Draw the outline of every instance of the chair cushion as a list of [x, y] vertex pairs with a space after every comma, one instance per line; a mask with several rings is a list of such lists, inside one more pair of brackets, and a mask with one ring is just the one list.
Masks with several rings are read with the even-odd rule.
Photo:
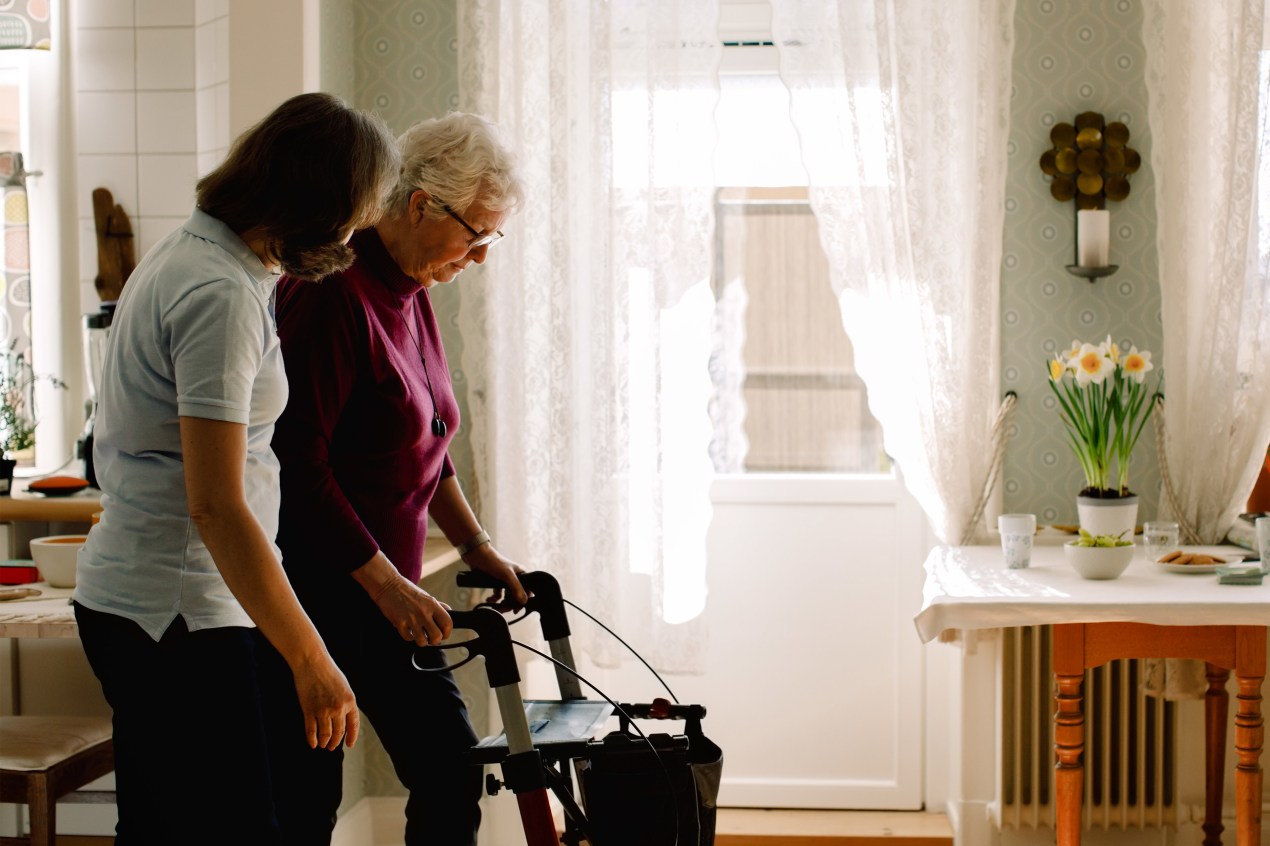
[[14, 716], [0, 717], [0, 770], [19, 771], [35, 771], [44, 770], [112, 737], [112, 726], [110, 717]]

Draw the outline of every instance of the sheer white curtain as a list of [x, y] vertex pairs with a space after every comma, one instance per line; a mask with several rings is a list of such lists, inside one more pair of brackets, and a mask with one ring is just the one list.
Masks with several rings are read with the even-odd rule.
[[[549, 570], [561, 579], [565, 595], [608, 623], [663, 669], [699, 669], [703, 631], [695, 621], [705, 603], [705, 537], [710, 518], [708, 377], [713, 301], [709, 286], [713, 217], [712, 154], [720, 45], [717, 3], [706, 0], [613, 0], [603, 3], [550, 0], [463, 0], [459, 12], [460, 107], [496, 121], [520, 157], [529, 200], [480, 272], [462, 284], [459, 327], [465, 341], [462, 362], [470, 387], [468, 420], [476, 459], [479, 509], [501, 549], [529, 568]], [[601, 663], [611, 663], [621, 652], [587, 625], [575, 625], [575, 638]]]
[[1258, 215], [1258, 193], [1269, 183], [1264, 83], [1259, 70], [1264, 0], [1193, 3], [1188, 0], [1144, 0], [1144, 32], [1149, 124], [1153, 141], [1150, 159], [1156, 190], [1157, 229], [1164, 337], [1163, 372], [1167, 422], [1165, 454], [1180, 513], [1203, 543], [1219, 543], [1234, 522], [1255, 480], [1270, 434], [1270, 380], [1265, 373], [1270, 356], [1270, 220]]
[[867, 385], [871, 411], [883, 426], [885, 446], [943, 542], [958, 543], [979, 499], [991, 463], [993, 419], [1000, 404], [999, 291], [1013, 38], [1014, 0], [916, 0], [839, 3], [832, 0], [772, 0], [772, 29], [810, 182], [810, 192], [846, 329], [856, 351], [856, 368]]

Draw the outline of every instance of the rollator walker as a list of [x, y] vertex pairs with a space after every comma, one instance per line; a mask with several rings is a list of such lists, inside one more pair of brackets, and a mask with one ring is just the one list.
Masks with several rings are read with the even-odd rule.
[[[549, 572], [522, 573], [519, 578], [531, 597], [522, 616], [510, 621], [513, 625], [536, 611], [550, 656], [512, 640], [507, 618], [489, 605], [450, 613], [455, 630], [471, 630], [473, 638], [426, 648], [465, 649], [469, 654], [453, 668], [482, 655], [504, 728], [503, 733], [483, 739], [468, 752], [472, 765], [500, 765], [502, 781], [491, 771], [486, 774], [486, 791], [492, 796], [504, 787], [515, 794], [528, 846], [711, 846], [714, 841], [716, 804], [723, 752], [702, 733], [703, 705], [673, 704], [666, 699], [627, 704], [584, 696], [569, 640], [570, 630], [560, 585]], [[523, 700], [514, 648], [516, 644], [554, 663], [559, 700]], [[657, 733], [645, 736], [634, 720], [683, 721], [681, 734]], [[498, 589], [504, 585], [475, 570], [458, 574], [459, 586]], [[563, 833], [558, 833], [547, 791], [555, 795], [564, 812]], [[614, 713], [619, 727], [598, 737]]]

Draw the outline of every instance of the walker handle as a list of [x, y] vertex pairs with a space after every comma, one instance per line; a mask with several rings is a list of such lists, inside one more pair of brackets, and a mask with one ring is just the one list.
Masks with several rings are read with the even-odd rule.
[[[551, 641], [567, 638], [571, 635], [559, 584], [555, 577], [547, 571], [532, 571], [518, 574], [518, 578], [524, 588], [531, 596], [525, 607], [527, 612], [537, 612], [540, 616], [544, 640]], [[457, 573], [456, 581], [459, 586], [476, 588], [503, 589], [507, 586], [501, 581], [480, 571], [468, 570]]]

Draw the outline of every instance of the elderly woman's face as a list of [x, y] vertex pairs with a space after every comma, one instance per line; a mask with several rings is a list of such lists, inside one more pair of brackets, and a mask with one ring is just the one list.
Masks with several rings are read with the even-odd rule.
[[437, 219], [422, 214], [422, 205], [428, 201], [417, 194], [412, 200], [410, 219], [414, 235], [414, 248], [401, 264], [404, 272], [425, 288], [452, 281], [471, 262], [483, 263], [491, 245], [472, 246], [481, 236], [496, 232], [504, 224], [506, 212], [489, 210], [479, 201], [464, 210], [453, 209], [453, 214]]

